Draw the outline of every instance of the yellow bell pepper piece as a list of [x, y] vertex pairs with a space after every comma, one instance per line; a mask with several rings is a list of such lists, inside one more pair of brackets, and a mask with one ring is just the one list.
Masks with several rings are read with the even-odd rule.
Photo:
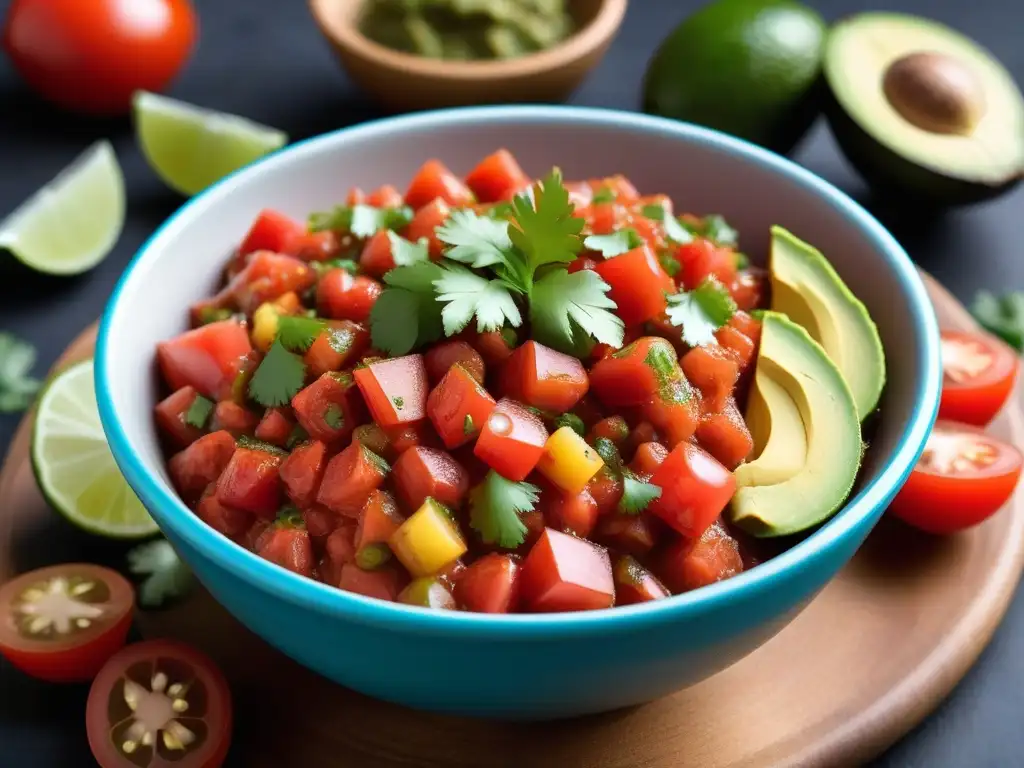
[[467, 552], [467, 547], [457, 527], [445, 509], [435, 500], [428, 498], [414, 514], [408, 518], [390, 538], [388, 544], [396, 556], [414, 578], [433, 575]]
[[278, 332], [279, 309], [271, 302], [265, 302], [258, 307], [253, 316], [253, 329], [251, 335], [253, 345], [265, 354], [273, 342]]
[[597, 451], [588, 444], [571, 427], [565, 426], [551, 434], [545, 444], [545, 450], [537, 466], [538, 470], [550, 481], [568, 494], [575, 495], [582, 491], [593, 476], [603, 467], [604, 463]]

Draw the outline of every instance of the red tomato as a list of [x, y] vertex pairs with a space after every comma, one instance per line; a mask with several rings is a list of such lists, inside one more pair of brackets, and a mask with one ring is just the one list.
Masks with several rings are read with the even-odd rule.
[[736, 277], [736, 259], [735, 252], [728, 248], [719, 247], [711, 241], [703, 238], [696, 238], [692, 242], [678, 247], [676, 251], [676, 258], [682, 266], [681, 281], [687, 290], [692, 290], [702, 283], [707, 277], [714, 277], [728, 287]]
[[738, 363], [741, 373], [747, 370], [754, 359], [756, 351], [756, 342], [750, 337], [733, 326], [726, 326], [721, 328], [715, 333], [716, 339], [723, 348], [731, 354]]
[[501, 331], [491, 331], [478, 334], [473, 342], [473, 346], [480, 354], [487, 366], [497, 366], [505, 362], [512, 355], [514, 344], [510, 344]]
[[539, 409], [558, 413], [570, 411], [589, 390], [589, 381], [586, 371], [578, 359], [549, 348], [534, 341], [527, 341], [514, 351], [502, 371], [502, 380], [507, 396]]
[[592, 444], [598, 439], [607, 439], [617, 446], [621, 446], [629, 435], [630, 430], [628, 424], [622, 416], [617, 415], [604, 418], [594, 424], [587, 436], [587, 441]]
[[171, 457], [168, 463], [168, 472], [175, 488], [187, 503], [193, 503], [206, 489], [212, 483], [218, 479], [236, 451], [236, 440], [228, 431], [220, 430], [206, 435]]
[[429, 497], [449, 507], [455, 508], [459, 507], [468, 489], [469, 480], [467, 472], [449, 453], [440, 450], [418, 446], [407, 450], [400, 455], [393, 468], [393, 478], [397, 494], [410, 514], [416, 511]]
[[387, 542], [405, 520], [399, 511], [394, 498], [387, 491], [375, 490], [370, 495], [361, 513], [356, 531], [354, 543], [357, 552], [368, 546]]
[[353, 442], [348, 448], [332, 458], [325, 470], [317, 498], [317, 502], [340, 514], [355, 518], [359, 515], [367, 499], [372, 492], [381, 486], [388, 471], [387, 465], [378, 457], [367, 449], [361, 443]]
[[523, 603], [529, 610], [539, 612], [561, 612], [609, 608], [614, 604], [615, 592], [610, 559], [605, 549], [588, 541], [547, 528], [533, 546], [523, 564], [520, 579], [520, 593]]
[[544, 447], [548, 437], [548, 433], [541, 419], [534, 413], [518, 402], [507, 399], [501, 399], [485, 423], [474, 449], [474, 454], [507, 479], [517, 482], [524, 480], [536, 466], [544, 452]]
[[330, 444], [342, 444], [349, 440], [355, 428], [367, 420], [367, 411], [351, 375], [343, 372], [332, 372], [324, 374], [296, 394], [290, 402], [297, 421], [311, 438]]
[[340, 371], [356, 361], [370, 345], [370, 335], [365, 326], [346, 320], [336, 321], [331, 319], [327, 324], [327, 328], [316, 338], [305, 355], [304, 359], [310, 375], [315, 377], [330, 372]]
[[597, 504], [601, 516], [611, 514], [616, 508], [623, 493], [623, 481], [620, 473], [612, 470], [605, 466], [592, 478], [588, 485], [588, 489]]
[[381, 284], [371, 278], [363, 276], [352, 277], [346, 270], [339, 268], [331, 269], [321, 277], [317, 286], [317, 306], [322, 316], [329, 318], [343, 319], [361, 323], [367, 320], [373, 307], [382, 290]]
[[618, 551], [637, 557], [643, 557], [652, 550], [655, 544], [656, 522], [649, 514], [629, 515], [615, 513], [605, 515], [599, 522], [594, 539]]
[[247, 314], [251, 314], [263, 303], [277, 299], [291, 292], [298, 294], [311, 287], [316, 281], [316, 273], [307, 263], [287, 255], [261, 250], [250, 255], [245, 265], [208, 304], [218, 307], [234, 307]]
[[627, 605], [661, 599], [669, 597], [671, 593], [648, 571], [639, 564], [634, 558], [627, 555], [617, 559], [613, 572], [616, 589], [616, 600], [618, 605]]
[[441, 258], [446, 246], [436, 235], [436, 229], [447, 221], [451, 212], [451, 208], [445, 200], [439, 197], [417, 210], [404, 233], [404, 237], [414, 243], [425, 237], [428, 241], [429, 255], [432, 260], [436, 261]]
[[231, 400], [224, 400], [216, 404], [209, 426], [213, 430], [224, 430], [236, 437], [243, 435], [252, 435], [259, 424], [260, 418], [257, 414]]
[[380, 230], [367, 240], [359, 256], [359, 267], [362, 272], [376, 278], [381, 278], [395, 266], [392, 250], [391, 238], [388, 230]]
[[764, 306], [768, 280], [767, 271], [759, 268], [751, 267], [738, 273], [736, 277], [729, 286], [729, 291], [740, 310], [749, 311]]
[[326, 463], [327, 447], [323, 442], [314, 440], [297, 445], [280, 466], [279, 473], [289, 499], [300, 508], [305, 508], [314, 503], [319, 489]]
[[300, 223], [286, 215], [270, 209], [264, 209], [257, 217], [238, 249], [237, 256], [241, 259], [257, 251], [269, 251], [280, 254], [292, 254], [301, 238], [306, 234], [306, 228]]
[[653, 251], [645, 245], [599, 263], [594, 269], [611, 288], [608, 295], [617, 305], [616, 313], [628, 327], [651, 320], [666, 309], [665, 294], [675, 292], [675, 284], [662, 267]]
[[553, 487], [548, 487], [543, 493], [541, 503], [545, 518], [548, 527], [584, 538], [589, 537], [597, 523], [599, 512], [598, 504], [587, 488], [575, 495], [568, 495]]
[[675, 351], [670, 342], [661, 337], [647, 337], [641, 338], [615, 353], [596, 362], [591, 368], [590, 379], [592, 390], [606, 406], [626, 406], [641, 405], [655, 396], [665, 383], [683, 376], [677, 360]]
[[449, 369], [445, 376], [429, 395], [427, 405], [428, 415], [435, 429], [448, 449], [452, 449], [471, 441], [478, 435], [496, 405], [489, 393], [459, 364]]
[[278, 522], [268, 527], [257, 540], [254, 550], [257, 555], [281, 567], [308, 578], [312, 577], [315, 564], [315, 559], [309, 533], [306, 528]]
[[423, 355], [416, 354], [378, 362], [357, 369], [352, 373], [375, 422], [386, 428], [418, 421], [426, 417], [426, 403], [429, 391], [429, 385]]
[[630, 463], [630, 469], [639, 475], [649, 477], [653, 475], [664, 461], [668, 454], [667, 450], [660, 442], [651, 441], [644, 442], [637, 446], [633, 458]]
[[487, 203], [503, 200], [506, 195], [523, 187], [529, 180], [512, 154], [506, 149], [501, 149], [482, 160], [466, 177], [466, 183], [479, 201]]
[[43, 97], [63, 107], [92, 114], [113, 115], [129, 112], [133, 94], [138, 90], [159, 92], [165, 89], [187, 60], [195, 41], [197, 24], [193, 9], [189, 0], [133, 0], [127, 3], [116, 0], [15, 0], [9, 9], [3, 33], [3, 45], [22, 77]]
[[661, 554], [657, 569], [662, 581], [676, 594], [699, 588], [731, 577], [743, 571], [743, 563], [737, 542], [717, 520], [697, 539], [680, 538], [671, 543]]
[[459, 574], [455, 587], [455, 597], [458, 603], [464, 610], [483, 613], [508, 613], [514, 611], [517, 606], [520, 568], [514, 557], [504, 554], [493, 553], [485, 555], [473, 563]]
[[365, 201], [367, 205], [378, 208], [395, 208], [403, 205], [403, 199], [402, 195], [396, 188], [391, 185], [385, 184], [368, 194]]
[[32, 571], [16, 577], [0, 587], [0, 652], [13, 666], [34, 677], [51, 682], [77, 682], [90, 680], [116, 651], [123, 646], [131, 623], [134, 606], [134, 591], [132, 585], [116, 572], [98, 566], [85, 564], [65, 564]]
[[1012, 392], [1019, 364], [1019, 357], [1002, 342], [986, 334], [943, 330], [941, 337], [944, 378], [939, 413], [940, 418], [982, 426], [988, 424], [1003, 406]]
[[214, 530], [231, 539], [238, 540], [254, 526], [254, 516], [249, 512], [233, 508], [223, 504], [219, 500], [216, 493], [216, 483], [211, 483], [204, 492], [196, 507], [196, 515]]
[[130, 766], [193, 768], [220, 768], [229, 750], [233, 721], [233, 710], [230, 690], [227, 681], [211, 659], [191, 647], [170, 640], [154, 640], [129, 645], [110, 659], [93, 682], [86, 707], [86, 727], [90, 748], [101, 768], [123, 768]]
[[405, 203], [413, 209], [418, 209], [429, 204], [437, 198], [440, 198], [453, 207], [464, 207], [474, 202], [473, 195], [469, 188], [453, 174], [444, 164], [437, 160], [428, 160], [418, 171], [405, 194]]
[[733, 470], [750, 456], [754, 448], [754, 442], [749, 429], [734, 401], [731, 397], [724, 408], [718, 413], [706, 413], [696, 431], [697, 440], [708, 452], [728, 469]]
[[164, 379], [172, 389], [177, 390], [186, 386], [192, 386], [200, 393], [214, 401], [231, 397], [232, 384], [242, 369], [247, 356], [253, 351], [248, 332], [243, 324], [232, 320], [225, 320], [206, 325], [157, 344], [157, 358]]
[[697, 387], [701, 392], [705, 409], [711, 412], [718, 412], [725, 406], [739, 378], [740, 368], [735, 355], [720, 346], [707, 345], [692, 349], [681, 358], [680, 365], [687, 379]]
[[269, 408], [265, 412], [255, 429], [255, 438], [280, 447], [285, 447], [295, 425], [290, 409], [284, 408]]
[[485, 364], [480, 354], [468, 342], [457, 340], [435, 343], [425, 354], [424, 359], [429, 380], [432, 385], [438, 384], [455, 364], [461, 365], [472, 378], [480, 384], [484, 384], [485, 374]]
[[732, 474], [715, 459], [699, 447], [690, 443], [681, 443], [672, 450], [649, 481], [662, 489], [662, 495], [651, 503], [650, 511], [661, 518], [678, 532], [689, 538], [699, 537], [718, 517], [735, 492], [736, 482]]
[[372, 571], [364, 571], [353, 563], [342, 565], [338, 585], [341, 589], [366, 596], [388, 601], [394, 601], [403, 587], [407, 577], [403, 578], [402, 572], [392, 565]]
[[200, 438], [203, 434], [203, 430], [188, 423], [186, 417], [190, 409], [199, 393], [191, 386], [186, 386], [177, 390], [159, 403], [154, 410], [157, 423], [174, 447], [183, 448]]
[[279, 473], [282, 456], [261, 450], [237, 448], [217, 481], [217, 497], [221, 504], [250, 512], [266, 519], [274, 518], [281, 505], [282, 489]]
[[888, 510], [905, 521], [927, 532], [938, 534], [948, 534], [976, 525], [994, 514], [1010, 499], [1021, 473], [1022, 455], [1017, 448], [985, 433], [978, 427], [940, 420], [935, 425], [919, 462], [891, 504]]
[[341, 240], [337, 232], [327, 230], [319, 232], [304, 232], [293, 242], [286, 253], [305, 262], [323, 262], [336, 258], [341, 254], [343, 247]]
[[662, 435], [667, 446], [673, 448], [680, 443], [689, 440], [697, 429], [700, 422], [700, 400], [685, 378], [681, 374], [666, 381], [654, 396], [641, 409], [642, 416]]

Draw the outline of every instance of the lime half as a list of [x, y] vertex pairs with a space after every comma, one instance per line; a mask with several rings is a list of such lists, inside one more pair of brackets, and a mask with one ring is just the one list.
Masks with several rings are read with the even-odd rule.
[[49, 503], [74, 524], [93, 533], [111, 538], [142, 538], [157, 532], [157, 526], [122, 476], [109, 449], [99, 417], [95, 396], [92, 360], [74, 365], [57, 375], [45, 389], [39, 401], [32, 434], [31, 459], [39, 487]]
[[42, 272], [61, 275], [79, 274], [95, 266], [113, 249], [125, 223], [125, 196], [124, 179], [114, 151], [109, 141], [100, 141], [90, 148], [48, 184], [36, 192], [0, 224], [0, 247], [8, 249], [27, 266]]
[[140, 90], [133, 99], [137, 137], [149, 164], [170, 187], [187, 196], [196, 194], [225, 176], [283, 146], [288, 141], [285, 133], [236, 116], [207, 110], [179, 101]]

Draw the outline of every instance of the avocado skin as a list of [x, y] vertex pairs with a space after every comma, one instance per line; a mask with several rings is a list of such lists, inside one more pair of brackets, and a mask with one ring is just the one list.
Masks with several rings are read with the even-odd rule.
[[904, 204], [916, 204], [933, 208], [945, 208], [974, 204], [1001, 196], [1019, 184], [1024, 174], [1020, 174], [999, 185], [991, 185], [949, 176], [913, 163], [873, 138], [845, 111], [830, 88], [826, 87], [823, 101], [825, 114], [836, 141], [845, 156], [880, 198], [897, 199]]

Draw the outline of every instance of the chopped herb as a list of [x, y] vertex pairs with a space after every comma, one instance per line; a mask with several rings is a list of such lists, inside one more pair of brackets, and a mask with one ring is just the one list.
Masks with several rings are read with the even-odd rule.
[[979, 291], [971, 306], [971, 312], [980, 324], [987, 330], [1003, 339], [1007, 343], [1019, 351], [1024, 347], [1024, 292], [1020, 291], [1008, 293], [999, 296], [987, 291]]
[[280, 527], [295, 528], [305, 528], [305, 521], [301, 512], [295, 505], [287, 504], [278, 511], [274, 522]]
[[625, 228], [611, 234], [605, 235], [591, 235], [584, 240], [584, 247], [590, 250], [600, 252], [604, 258], [611, 258], [628, 252], [642, 245], [644, 241], [633, 228]]
[[720, 246], [731, 247], [735, 247], [738, 243], [738, 232], [728, 224], [728, 223], [721, 215], [713, 214], [705, 217], [702, 223], [702, 232], [705, 237], [713, 241]]
[[248, 389], [249, 396], [258, 403], [266, 407], [274, 407], [288, 405], [293, 397], [301, 390], [305, 382], [306, 366], [301, 357], [287, 350], [278, 338], [272, 343], [268, 352], [259, 365], [249, 382]]
[[759, 321], [763, 321], [765, 314], [767, 310], [763, 309], [754, 309], [749, 312], [750, 316]]
[[464, 418], [463, 427], [464, 436], [465, 435], [469, 436], [475, 433], [476, 429], [474, 422], [471, 415], [467, 413]]
[[512, 482], [491, 469], [482, 482], [470, 492], [470, 526], [479, 533], [485, 543], [494, 544], [507, 549], [514, 549], [524, 542], [527, 530], [519, 515], [533, 510], [539, 499], [540, 489], [535, 485], [524, 482]]
[[215, 403], [201, 395], [197, 395], [186, 412], [185, 417], [185, 422], [190, 426], [200, 429], [204, 429], [215, 407]]
[[623, 493], [618, 503], [617, 509], [621, 514], [630, 515], [636, 515], [643, 511], [653, 500], [661, 496], [662, 489], [648, 482], [640, 480], [631, 472], [627, 470], [623, 474]]
[[395, 356], [406, 354], [417, 346], [437, 340], [442, 334], [441, 304], [436, 301], [433, 283], [444, 274], [440, 266], [430, 262], [422, 262], [394, 269], [384, 275], [384, 281], [387, 286], [376, 301], [370, 314], [371, 338], [374, 347]]
[[735, 256], [735, 262], [737, 270], [742, 270], [747, 269], [750, 265], [750, 261], [748, 256], [744, 253], [736, 251]]
[[413, 219], [413, 211], [406, 206], [391, 208], [376, 208], [363, 204], [358, 204], [353, 206], [338, 206], [327, 212], [314, 213], [309, 217], [308, 228], [312, 233], [328, 230], [346, 232], [360, 238], [369, 238], [382, 229], [401, 230]]
[[518, 343], [518, 335], [515, 329], [509, 326], [505, 326], [501, 329], [500, 333], [504, 342], [510, 349], [514, 349]]
[[716, 343], [714, 332], [725, 324], [737, 310], [737, 306], [725, 287], [714, 278], [707, 278], [704, 282], [692, 291], [668, 296], [668, 306], [666, 313], [671, 323], [682, 328], [682, 340], [691, 347]]
[[373, 451], [364, 444], [360, 443], [361, 450], [363, 451], [363, 455], [370, 464], [382, 475], [388, 474], [392, 469], [387, 461]]
[[324, 422], [333, 430], [341, 430], [344, 426], [345, 422], [344, 415], [340, 407], [336, 404], [332, 402], [325, 410], [323, 414]]
[[360, 270], [357, 262], [351, 259], [334, 259], [321, 262], [314, 261], [309, 263], [316, 273], [318, 278], [327, 272], [338, 268], [343, 269], [352, 275], [358, 274]]
[[409, 241], [389, 230], [387, 236], [390, 242], [390, 252], [395, 266], [407, 266], [429, 260], [428, 238], [421, 238], [416, 242]]
[[36, 352], [33, 346], [9, 333], [0, 333], [0, 413], [16, 413], [28, 408], [41, 385], [40, 381], [29, 374], [36, 361]]
[[659, 262], [664, 270], [670, 277], [675, 278], [681, 270], [681, 265], [677, 258], [671, 252], [663, 251], [657, 255]]
[[661, 223], [667, 238], [678, 244], [686, 244], [693, 241], [693, 234], [661, 204], [650, 204], [645, 206], [640, 210], [645, 217]]
[[239, 435], [236, 439], [236, 443], [238, 447], [243, 449], [260, 451], [277, 456], [284, 456], [288, 453], [281, 448], [272, 444], [247, 435]]
[[624, 325], [621, 319], [612, 312], [617, 306], [606, 294], [610, 287], [593, 270], [581, 270], [571, 274], [562, 269], [549, 273], [534, 285], [531, 303], [531, 325], [534, 338], [541, 343], [567, 353], [572, 353], [580, 337], [592, 337], [615, 348], [623, 343]]
[[198, 312], [198, 319], [201, 325], [205, 325], [226, 320], [232, 317], [233, 314], [232, 309], [208, 306], [201, 308]]
[[586, 431], [585, 425], [580, 417], [572, 413], [563, 413], [556, 417], [554, 421], [554, 425], [556, 429], [564, 427], [569, 427], [581, 437], [585, 437]]
[[404, 398], [400, 396], [392, 397], [392, 400], [396, 408], [400, 410], [404, 407]]
[[306, 352], [316, 339], [326, 328], [325, 320], [300, 316], [280, 315], [277, 320], [278, 329], [276, 338], [287, 349], [294, 352]]
[[502, 201], [494, 204], [487, 214], [489, 217], [499, 219], [506, 219], [514, 213], [514, 207], [511, 201]]
[[482, 268], [495, 265], [507, 265], [512, 245], [509, 233], [509, 222], [479, 215], [470, 209], [461, 209], [453, 212], [447, 222], [436, 229], [436, 235], [441, 242], [451, 246], [445, 253], [445, 257], [476, 268]]
[[647, 354], [642, 363], [653, 370], [659, 384], [663, 384], [679, 372], [678, 360], [674, 349], [668, 341], [660, 338], [651, 342]]
[[360, 569], [368, 571], [376, 570], [387, 564], [392, 559], [392, 553], [389, 547], [383, 542], [369, 544], [363, 547], [356, 553], [355, 560], [356, 564]]
[[593, 447], [604, 463], [611, 471], [620, 473], [622, 471], [623, 463], [617, 447], [611, 440], [602, 437], [595, 440]]
[[296, 424], [292, 429], [286, 441], [286, 445], [287, 449], [291, 450], [297, 445], [309, 439], [309, 436], [307, 432], [300, 424]]
[[594, 204], [602, 204], [615, 202], [617, 198], [613, 189], [608, 186], [601, 186], [593, 195], [591, 202]]
[[127, 553], [128, 568], [131, 573], [143, 577], [138, 593], [139, 604], [147, 608], [155, 608], [185, 596], [190, 592], [195, 583], [193, 574], [166, 540], [161, 539], [137, 546]]
[[433, 283], [438, 294], [437, 301], [446, 303], [441, 314], [446, 335], [451, 336], [461, 332], [475, 316], [477, 332], [500, 330], [506, 322], [514, 326], [522, 325], [522, 318], [507, 284], [499, 279], [487, 279], [458, 264], [452, 263], [442, 267], [442, 276]]

